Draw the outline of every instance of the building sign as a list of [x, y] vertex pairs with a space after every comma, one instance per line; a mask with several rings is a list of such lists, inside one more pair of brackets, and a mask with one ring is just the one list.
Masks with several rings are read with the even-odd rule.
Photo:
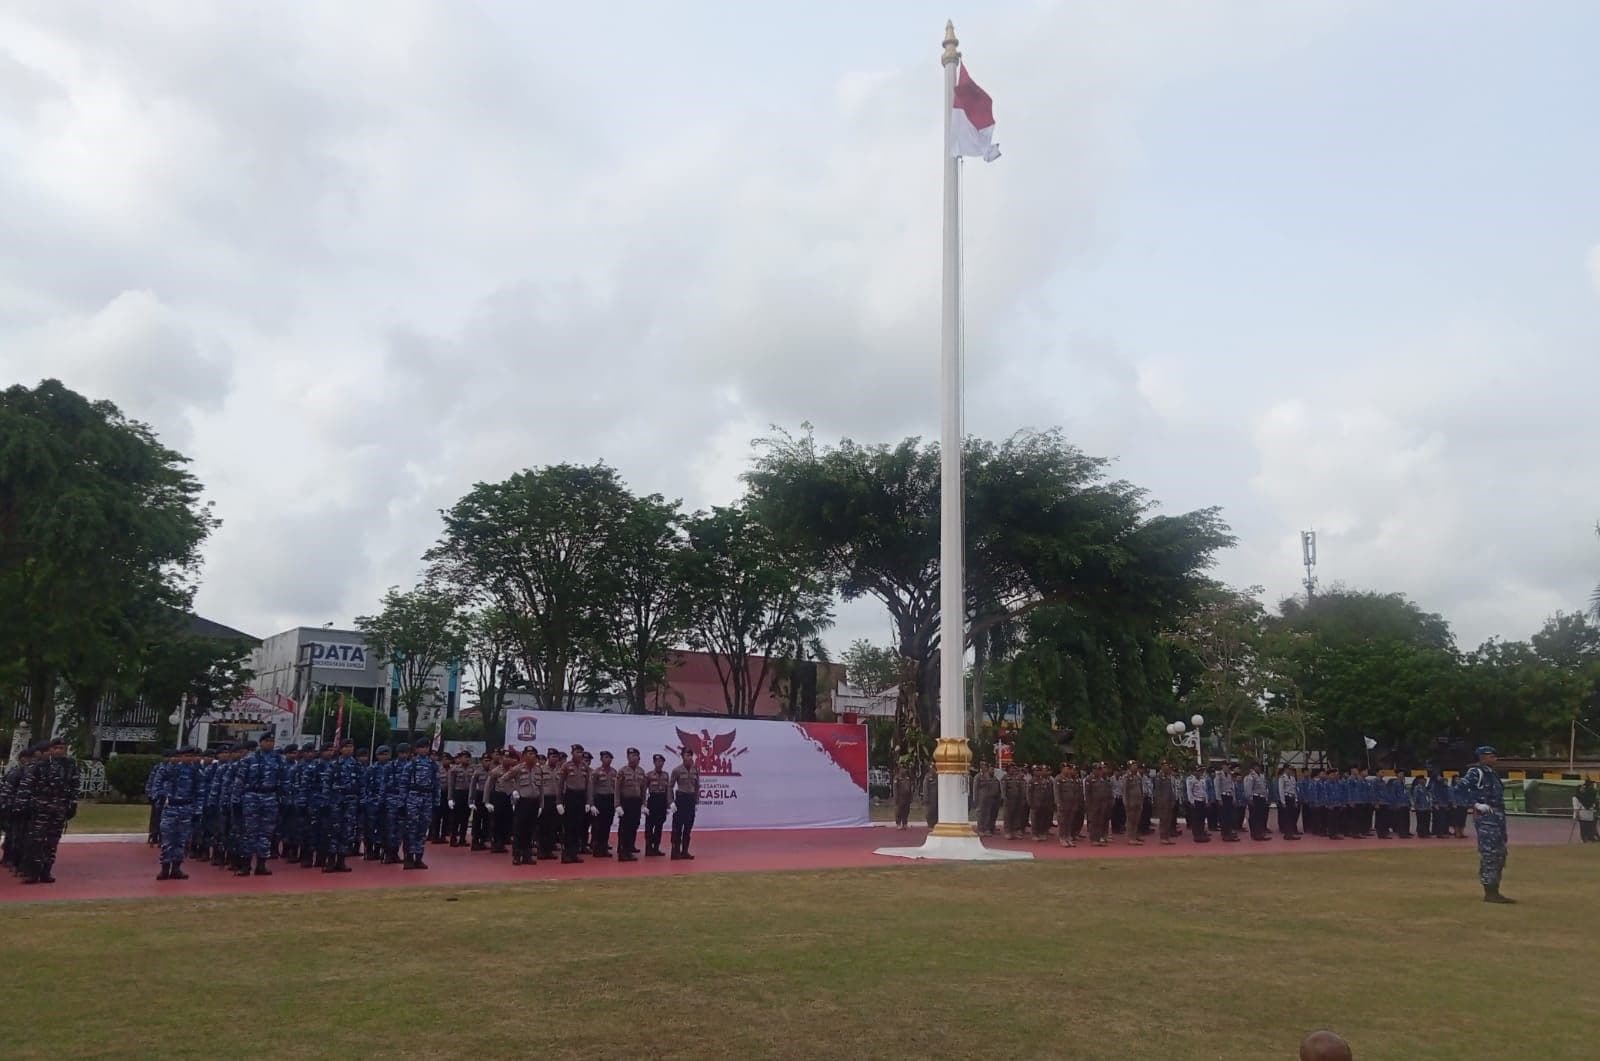
[[314, 667], [327, 669], [361, 671], [365, 671], [368, 666], [366, 645], [360, 644], [328, 643], [312, 641], [307, 643], [310, 661]]

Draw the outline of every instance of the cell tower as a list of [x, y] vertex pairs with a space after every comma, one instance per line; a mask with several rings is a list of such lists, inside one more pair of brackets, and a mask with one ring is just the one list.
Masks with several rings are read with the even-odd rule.
[[1316, 532], [1307, 530], [1301, 532], [1302, 553], [1306, 574], [1303, 584], [1306, 591], [1308, 603], [1313, 599], [1317, 581], [1314, 572], [1316, 564]]

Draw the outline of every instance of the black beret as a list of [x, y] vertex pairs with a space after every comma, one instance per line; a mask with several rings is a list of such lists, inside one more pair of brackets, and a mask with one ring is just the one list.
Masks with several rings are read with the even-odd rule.
[[341, 743], [341, 747], [354, 747], [356, 742], [351, 738], [345, 738]]
[[429, 739], [425, 737], [417, 738], [414, 743], [414, 747], [419, 748], [427, 748], [430, 743]]
[[258, 748], [258, 743], [254, 740], [246, 740], [243, 745], [244, 750], [254, 750]]

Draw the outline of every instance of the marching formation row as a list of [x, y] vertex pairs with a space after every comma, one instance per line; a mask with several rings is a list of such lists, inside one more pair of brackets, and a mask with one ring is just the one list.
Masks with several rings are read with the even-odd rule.
[[62, 737], [35, 743], [23, 750], [0, 781], [0, 824], [4, 829], [4, 839], [0, 846], [0, 861], [29, 884], [54, 883], [53, 868], [59, 843], [67, 822], [76, 815], [81, 770]]
[[[1126, 834], [1129, 844], [1143, 844], [1143, 836], [1157, 833], [1162, 844], [1175, 843], [1180, 816], [1186, 821], [1193, 842], [1208, 843], [1213, 833], [1232, 843], [1247, 828], [1253, 840], [1268, 840], [1272, 808], [1277, 808], [1278, 835], [1293, 841], [1305, 831], [1332, 839], [1347, 837], [1464, 837], [1471, 799], [1462, 781], [1437, 774], [1415, 778], [1409, 785], [1399, 776], [1379, 777], [1359, 768], [1348, 771], [1282, 768], [1270, 778], [1257, 768], [1245, 769], [1224, 764], [1208, 772], [1196, 764], [1181, 774], [1167, 761], [1153, 773], [1136, 761], [1115, 772], [1102, 761], [1083, 774], [1070, 762], [1053, 776], [1045, 766], [1025, 768], [1013, 763], [1001, 771], [988, 762], [981, 764], [971, 784], [979, 834], [1046, 840], [1054, 823], [1063, 846], [1074, 846], [1087, 826], [1089, 842], [1104, 846], [1112, 833]], [[904, 766], [894, 776], [892, 789], [898, 828], [908, 827], [915, 782]], [[922, 787], [929, 826], [938, 820], [936, 775], [929, 773]]]
[[150, 842], [161, 847], [160, 880], [187, 879], [182, 863], [194, 856], [240, 875], [271, 875], [270, 859], [331, 873], [348, 872], [350, 856], [422, 871], [428, 841], [465, 846], [470, 824], [473, 848], [503, 852], [511, 841], [514, 864], [532, 864], [561, 850], [562, 863], [579, 862], [584, 853], [609, 858], [612, 823], [617, 820], [618, 854], [621, 861], [635, 861], [641, 818], [645, 825], [646, 855], [659, 855], [662, 830], [669, 812], [673, 815], [672, 857], [687, 859], [699, 790], [699, 773], [689, 755], [669, 773], [660, 754], [652, 771], [641, 768], [637, 749], [629, 749], [627, 766], [613, 768], [611, 751], [601, 751], [599, 767], [579, 744], [567, 754], [552, 748], [542, 757], [535, 748], [486, 754], [475, 762], [465, 751], [453, 757], [431, 749], [426, 739], [369, 754], [349, 739], [317, 749], [309, 744], [278, 751], [271, 737], [207, 755], [192, 748], [179, 749], [153, 770], [147, 788], [152, 808]]

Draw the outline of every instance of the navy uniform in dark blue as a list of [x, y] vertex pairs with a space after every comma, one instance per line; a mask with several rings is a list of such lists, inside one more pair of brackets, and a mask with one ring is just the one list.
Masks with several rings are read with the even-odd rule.
[[399, 863], [406, 818], [407, 801], [412, 755], [412, 747], [408, 742], [401, 742], [397, 747], [397, 754], [388, 765], [383, 788], [383, 801], [385, 864]]
[[181, 869], [195, 822], [195, 809], [204, 797], [203, 779], [196, 749], [184, 748], [177, 752], [174, 759], [163, 772], [155, 796], [161, 808], [160, 834], [161, 848], [161, 868], [157, 880], [188, 879]]
[[241, 786], [244, 830], [243, 856], [245, 863], [240, 874], [249, 869], [249, 858], [255, 858], [255, 875], [271, 875], [266, 862], [271, 854], [273, 834], [277, 826], [279, 793], [288, 764], [276, 749], [273, 734], [263, 735], [256, 751], [245, 762]]
[[231, 746], [223, 745], [218, 750], [217, 757], [205, 772], [206, 784], [205, 804], [203, 813], [204, 827], [212, 865], [222, 866], [225, 855], [226, 829], [226, 810], [222, 796], [227, 765], [231, 761], [232, 751]]
[[291, 743], [282, 750], [284, 765], [280, 778], [278, 790], [278, 815], [273, 837], [272, 854], [274, 858], [285, 857], [286, 851], [290, 857], [298, 858], [293, 852], [294, 818], [294, 779], [299, 760], [299, 747]]
[[1477, 749], [1479, 763], [1467, 769], [1459, 781], [1459, 794], [1473, 814], [1480, 861], [1479, 877], [1484, 890], [1484, 901], [1494, 903], [1510, 903], [1514, 901], [1501, 895], [1499, 889], [1508, 851], [1503, 783], [1494, 769], [1496, 753], [1492, 747], [1484, 746]]
[[242, 788], [247, 757], [257, 749], [254, 742], [246, 741], [233, 761], [228, 764], [224, 771], [223, 796], [227, 826], [227, 848], [230, 867], [237, 871], [248, 868], [248, 855], [244, 850], [244, 827], [243, 823]]
[[147, 834], [147, 843], [153, 845], [159, 843], [161, 810], [159, 793], [165, 771], [175, 762], [177, 751], [175, 749], [164, 752], [163, 761], [154, 766], [148, 775], [144, 794], [150, 806]]
[[369, 765], [363, 779], [362, 813], [365, 845], [364, 858], [368, 860], [377, 860], [383, 857], [384, 843], [383, 822], [383, 810], [385, 786], [388, 779], [391, 754], [389, 746], [379, 746], [376, 751], [376, 761]]
[[329, 820], [329, 800], [325, 787], [325, 777], [332, 764], [335, 750], [331, 744], [322, 748], [317, 757], [308, 763], [301, 776], [301, 784], [306, 788], [307, 814], [307, 826], [303, 841], [300, 865], [304, 868], [321, 867], [325, 864], [327, 841], [326, 836]]
[[406, 780], [404, 837], [406, 869], [426, 869], [423, 859], [427, 835], [440, 785], [440, 773], [437, 761], [427, 754], [428, 743], [427, 739], [419, 739], [405, 775]]
[[346, 857], [354, 840], [361, 790], [361, 770], [354, 756], [354, 742], [347, 739], [341, 744], [339, 756], [323, 768], [322, 775], [325, 815], [323, 839], [324, 872], [347, 872]]
[[307, 779], [316, 773], [318, 760], [315, 747], [308, 741], [300, 745], [300, 759], [291, 773], [291, 781], [294, 822], [294, 860], [302, 862], [314, 849], [314, 839], [310, 815], [311, 787]]

